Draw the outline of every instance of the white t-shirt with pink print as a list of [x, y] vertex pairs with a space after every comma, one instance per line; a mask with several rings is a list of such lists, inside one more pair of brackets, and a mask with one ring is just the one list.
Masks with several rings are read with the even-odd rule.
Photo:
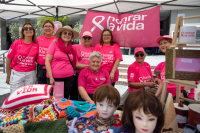
[[9, 50], [7, 57], [12, 59], [12, 61], [10, 67], [10, 68], [20, 72], [25, 72], [32, 71], [36, 69], [36, 64], [38, 52], [38, 43], [30, 42], [32, 43], [26, 44], [23, 41], [23, 39], [19, 39], [15, 41], [14, 41]]

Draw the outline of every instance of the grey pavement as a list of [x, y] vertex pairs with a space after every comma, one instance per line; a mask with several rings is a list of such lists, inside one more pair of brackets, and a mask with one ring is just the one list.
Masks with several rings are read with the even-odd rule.
[[[9, 96], [10, 90], [10, 86], [5, 83], [6, 79], [6, 73], [0, 72], [0, 106], [1, 106], [5, 99]], [[159, 64], [161, 62], [165, 61], [165, 56], [163, 55], [147, 55], [145, 59], [145, 62], [148, 62], [151, 66], [155, 66]], [[123, 62], [122, 60], [121, 64], [132, 64], [135, 60], [134, 55], [123, 55]]]

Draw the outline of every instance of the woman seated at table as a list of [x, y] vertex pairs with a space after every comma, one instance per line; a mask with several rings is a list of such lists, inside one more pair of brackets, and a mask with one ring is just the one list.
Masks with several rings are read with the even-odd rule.
[[136, 61], [129, 66], [128, 71], [128, 78], [129, 92], [131, 92], [133, 90], [143, 90], [141, 89], [149, 90], [154, 93], [157, 98], [160, 94], [162, 90], [163, 84], [160, 79], [156, 78], [152, 78], [152, 74], [150, 65], [146, 62], [144, 62], [144, 60], [146, 56], [146, 54], [143, 48], [141, 47], [136, 47], [134, 51], [134, 53]]
[[89, 67], [82, 70], [79, 75], [78, 82], [78, 89], [80, 94], [78, 100], [81, 101], [89, 101], [89, 102], [94, 104], [93, 97], [93, 95], [96, 89], [100, 86], [104, 84], [110, 84], [110, 77], [108, 71], [104, 70], [105, 69], [100, 68], [102, 60], [102, 56], [100, 52], [96, 52], [94, 51], [89, 57]]

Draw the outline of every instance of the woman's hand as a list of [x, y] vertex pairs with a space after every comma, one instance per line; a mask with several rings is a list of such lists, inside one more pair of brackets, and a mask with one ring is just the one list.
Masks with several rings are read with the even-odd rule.
[[10, 80], [10, 76], [7, 76], [6, 81], [7, 84], [9, 84]]
[[111, 72], [110, 75], [110, 80], [113, 81], [114, 77], [114, 73]]
[[157, 84], [152, 82], [144, 82], [144, 86], [153, 87], [157, 87]]
[[55, 39], [51, 42], [57, 42], [57, 39]]
[[55, 81], [54, 78], [50, 78], [50, 83], [53, 87], [55, 85]]

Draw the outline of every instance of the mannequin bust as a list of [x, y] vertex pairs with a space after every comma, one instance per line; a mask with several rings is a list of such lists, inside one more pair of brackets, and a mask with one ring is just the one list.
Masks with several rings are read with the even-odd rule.
[[[113, 133], [120, 132], [122, 125], [120, 120], [118, 119], [113, 115], [117, 108], [120, 102], [120, 95], [118, 91], [113, 86], [109, 85], [102, 85], [97, 89], [93, 95], [93, 99], [97, 110], [90, 112], [89, 112], [82, 117], [77, 118], [75, 119], [70, 123], [69, 124], [69, 133], [83, 132], [84, 133], [105, 133], [103, 132], [109, 133]], [[92, 116], [93, 117], [88, 117], [88, 116]], [[96, 113], [95, 115], [95, 111], [96, 111]], [[94, 113], [93, 114], [93, 115], [90, 114]]]
[[161, 130], [164, 125], [164, 114], [162, 109], [162, 105], [161, 103], [154, 95], [147, 91], [143, 90], [139, 91], [134, 91], [130, 92], [130, 93], [125, 101], [123, 109], [122, 124], [123, 126], [121, 131], [123, 131], [120, 133], [161, 133]]

